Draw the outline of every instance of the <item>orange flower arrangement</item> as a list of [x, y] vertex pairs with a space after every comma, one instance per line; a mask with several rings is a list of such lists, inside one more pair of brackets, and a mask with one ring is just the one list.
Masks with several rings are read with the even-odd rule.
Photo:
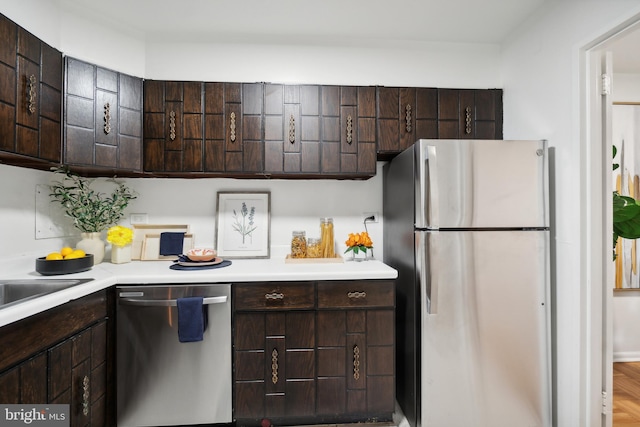
[[366, 231], [359, 233], [349, 233], [348, 239], [345, 242], [347, 248], [345, 252], [353, 251], [354, 254], [358, 254], [360, 252], [366, 253], [368, 249], [373, 249], [373, 243], [370, 237]]

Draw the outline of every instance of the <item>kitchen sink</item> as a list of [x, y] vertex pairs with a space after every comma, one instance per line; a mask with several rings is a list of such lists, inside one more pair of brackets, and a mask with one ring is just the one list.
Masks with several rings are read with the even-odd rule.
[[0, 309], [21, 302], [57, 291], [94, 280], [90, 278], [84, 279], [35, 279], [13, 280], [0, 280]]

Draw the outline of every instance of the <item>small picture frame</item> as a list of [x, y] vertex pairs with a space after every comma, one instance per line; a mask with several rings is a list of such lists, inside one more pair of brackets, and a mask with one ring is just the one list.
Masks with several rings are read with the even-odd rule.
[[270, 258], [270, 192], [229, 192], [223, 191], [217, 193], [216, 224], [216, 250], [219, 257], [226, 258]]

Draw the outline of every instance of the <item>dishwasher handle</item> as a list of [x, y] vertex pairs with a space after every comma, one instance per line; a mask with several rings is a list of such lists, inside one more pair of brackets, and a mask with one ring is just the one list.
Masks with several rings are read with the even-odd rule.
[[[125, 298], [120, 297], [119, 300], [119, 304], [124, 305], [140, 306], [159, 307], [164, 307], [177, 306], [177, 299], [170, 299], [166, 300], [162, 299], [147, 299]], [[217, 296], [215, 297], [203, 297], [203, 305], [227, 303], [227, 296]]]

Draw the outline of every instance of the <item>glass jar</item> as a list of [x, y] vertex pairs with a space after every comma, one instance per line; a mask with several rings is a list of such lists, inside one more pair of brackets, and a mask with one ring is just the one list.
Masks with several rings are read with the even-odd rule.
[[307, 248], [306, 235], [305, 231], [293, 231], [292, 235], [291, 246], [291, 258], [305, 258], [306, 256]]
[[322, 258], [321, 238], [308, 238], [307, 241], [307, 255], [306, 253], [307, 258]]
[[334, 228], [333, 223], [333, 218], [320, 218], [321, 243], [322, 257], [325, 258], [335, 258]]

